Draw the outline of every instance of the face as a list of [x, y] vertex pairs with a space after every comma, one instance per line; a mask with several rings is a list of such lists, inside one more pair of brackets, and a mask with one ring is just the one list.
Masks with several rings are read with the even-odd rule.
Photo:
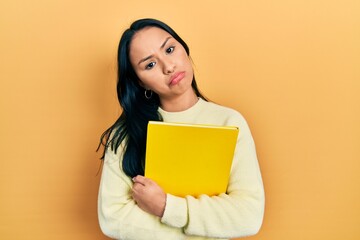
[[194, 93], [191, 85], [193, 77], [193, 69], [189, 58], [183, 46], [168, 33], [160, 28], [153, 27], [149, 27], [141, 30], [135, 34], [130, 45], [130, 61], [135, 72], [140, 80], [140, 85], [146, 89], [149, 89], [158, 94], [161, 101], [170, 100], [174, 98], [190, 96]]

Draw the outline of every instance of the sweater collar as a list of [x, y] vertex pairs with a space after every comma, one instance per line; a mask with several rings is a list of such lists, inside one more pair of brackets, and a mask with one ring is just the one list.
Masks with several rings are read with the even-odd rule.
[[175, 112], [169, 112], [164, 110], [160, 107], [158, 108], [158, 112], [161, 114], [164, 119], [168, 119], [168, 118], [172, 119], [181, 118], [188, 116], [192, 116], [195, 113], [199, 111], [199, 110], [205, 102], [206, 101], [199, 97], [199, 100], [191, 107], [183, 111]]

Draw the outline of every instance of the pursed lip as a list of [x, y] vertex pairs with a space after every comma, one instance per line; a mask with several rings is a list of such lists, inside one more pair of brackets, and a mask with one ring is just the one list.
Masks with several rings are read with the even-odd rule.
[[171, 85], [175, 85], [176, 84], [180, 81], [185, 77], [185, 71], [181, 71], [183, 72], [177, 72], [171, 76], [169, 84]]

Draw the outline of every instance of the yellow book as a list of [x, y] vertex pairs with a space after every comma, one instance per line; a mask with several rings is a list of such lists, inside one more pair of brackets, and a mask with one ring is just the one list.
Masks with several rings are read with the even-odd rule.
[[202, 194], [206, 194], [211, 196], [226, 192], [239, 129], [236, 127], [192, 124], [172, 123], [150, 121], [148, 125], [146, 149], [145, 172], [145, 176], [152, 179], [158, 183], [166, 193], [182, 197], [189, 195], [196, 197]]

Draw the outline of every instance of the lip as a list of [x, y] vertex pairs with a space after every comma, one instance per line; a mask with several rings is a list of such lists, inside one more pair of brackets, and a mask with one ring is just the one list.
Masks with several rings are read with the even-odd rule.
[[181, 72], [177, 72], [171, 76], [169, 85], [175, 85], [182, 80], [185, 76], [185, 71]]

